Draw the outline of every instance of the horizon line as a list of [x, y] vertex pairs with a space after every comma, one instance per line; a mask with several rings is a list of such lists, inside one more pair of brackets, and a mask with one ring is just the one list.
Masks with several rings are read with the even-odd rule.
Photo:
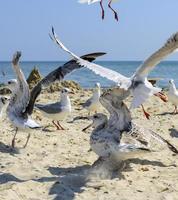
[[[73, 59], [68, 59], [70, 60], [24, 60], [19, 62], [67, 62]], [[94, 62], [144, 62], [144, 60], [97, 60]], [[178, 62], [178, 60], [163, 60], [165, 61], [160, 61], [163, 62]], [[3, 60], [1, 61], [0, 62], [11, 62], [11, 60]]]

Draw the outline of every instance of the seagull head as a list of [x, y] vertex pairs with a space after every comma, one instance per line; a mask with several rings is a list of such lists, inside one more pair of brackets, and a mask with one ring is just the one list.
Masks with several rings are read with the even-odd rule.
[[169, 84], [174, 84], [174, 80], [172, 78], [170, 81], [169, 79]]
[[5, 89], [4, 88], [11, 90], [9, 91], [13, 91], [16, 87], [18, 83], [16, 79], [12, 79], [8, 81], [1, 86], [1, 89]]
[[113, 87], [115, 88], [108, 89], [102, 93], [104, 94], [101, 95], [101, 99], [104, 99], [105, 101], [112, 102], [117, 102], [117, 103], [121, 102], [126, 99], [129, 95], [129, 91], [127, 91], [124, 89], [117, 87]]
[[99, 89], [100, 89], [101, 86], [99, 82], [98, 81], [95, 85], [96, 88]]
[[68, 96], [68, 94], [75, 94], [68, 88], [63, 88], [61, 91], [61, 95], [64, 96]]
[[94, 121], [93, 122], [81, 131], [86, 131], [87, 129], [91, 127], [96, 128], [100, 126], [101, 125], [102, 125], [106, 124], [108, 120], [107, 116], [101, 113], [98, 113], [92, 116], [87, 117], [87, 119]]

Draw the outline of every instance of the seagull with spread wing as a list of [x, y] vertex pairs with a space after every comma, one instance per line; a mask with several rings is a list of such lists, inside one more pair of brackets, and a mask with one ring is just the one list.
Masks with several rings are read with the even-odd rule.
[[7, 115], [12, 125], [15, 127], [16, 131], [12, 141], [12, 146], [14, 149], [15, 145], [15, 140], [18, 130], [29, 132], [26, 143], [25, 142], [24, 149], [27, 145], [30, 137], [30, 131], [33, 129], [37, 129], [41, 127], [41, 126], [34, 121], [25, 111], [29, 103], [30, 97], [30, 93], [28, 83], [27, 83], [24, 75], [20, 68], [19, 64], [19, 60], [21, 56], [21, 52], [16, 52], [14, 55], [12, 62], [12, 66], [17, 77], [17, 79], [8, 81], [8, 83], [4, 86], [9, 88], [12, 92], [9, 104], [7, 108]]
[[[100, 6], [102, 11], [102, 19], [104, 19], [105, 13], [103, 6], [103, 0], [80, 0], [77, 2], [82, 3], [88, 3], [88, 5], [98, 2], [100, 2]], [[108, 6], [112, 11], [114, 14], [115, 19], [118, 21], [118, 15], [116, 11], [111, 7], [111, 3], [114, 2], [119, 1], [117, 0], [108, 0]]]
[[104, 165], [110, 169], [117, 167], [117, 162], [118, 164], [122, 161], [133, 158], [138, 157], [145, 153], [156, 151], [162, 148], [168, 148], [172, 152], [178, 154], [177, 148], [158, 134], [151, 130], [145, 128], [134, 123], [131, 117], [131, 113], [124, 102], [124, 101], [129, 95], [128, 91], [117, 87], [117, 88], [108, 89], [101, 95], [100, 100], [103, 107], [108, 111], [109, 115], [109, 120], [106, 115], [102, 113], [98, 113], [92, 116], [86, 118], [93, 121], [85, 130], [90, 127], [94, 128], [91, 134], [90, 139], [90, 143], [91, 149], [100, 157], [93, 165], [93, 167]]
[[[36, 99], [41, 92], [42, 89], [48, 86], [57, 80], [60, 81], [64, 78], [64, 76], [76, 69], [81, 68], [81, 66], [77, 64], [76, 60], [71, 60], [58, 68], [51, 72], [45, 77], [32, 89], [31, 93], [30, 93], [28, 84], [27, 83], [23, 73], [20, 68], [18, 64], [21, 54], [20, 52], [17, 52], [14, 56], [12, 63], [13, 64], [13, 68], [17, 76], [17, 80], [15, 79], [10, 80], [4, 85], [0, 87], [3, 88], [8, 88], [11, 90], [12, 94], [9, 105], [8, 105], [7, 109], [7, 113], [8, 117], [13, 125], [16, 127], [16, 132], [12, 141], [12, 147], [16, 146], [15, 145], [15, 139], [18, 129], [28, 131], [32, 129], [40, 128], [41, 126], [31, 119], [30, 116], [32, 114], [34, 106]], [[105, 54], [106, 53], [100, 52], [96, 53], [89, 54], [82, 56], [82, 58], [87, 60], [91, 62], [96, 59], [96, 58]], [[30, 134], [29, 133], [27, 140], [27, 141], [24, 147], [26, 147], [29, 139], [30, 138]]]
[[165, 100], [164, 96], [161, 92], [161, 88], [155, 87], [148, 81], [147, 77], [150, 72], [154, 69], [157, 64], [169, 55], [174, 52], [178, 49], [178, 32], [172, 35], [162, 47], [154, 53], [139, 66], [131, 77], [127, 77], [117, 72], [110, 69], [108, 69], [97, 64], [86, 61], [80, 58], [64, 46], [57, 36], [55, 32], [54, 33], [54, 28], [52, 28], [52, 33], [51, 37], [55, 43], [68, 53], [76, 60], [78, 64], [91, 70], [96, 74], [106, 78], [116, 83], [119, 87], [129, 91], [133, 96], [133, 100], [132, 100], [130, 108], [133, 109], [141, 105], [151, 96], [154, 95], [159, 96], [160, 98]]

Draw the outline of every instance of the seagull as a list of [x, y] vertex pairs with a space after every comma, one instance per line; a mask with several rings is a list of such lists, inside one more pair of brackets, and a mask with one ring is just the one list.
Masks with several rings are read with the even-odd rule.
[[15, 145], [15, 140], [18, 130], [27, 132], [29, 133], [27, 139], [26, 144], [25, 142], [24, 149], [27, 145], [30, 137], [30, 133], [32, 129], [37, 129], [42, 127], [34, 121], [34, 120], [30, 118], [30, 116], [25, 113], [25, 111], [29, 103], [30, 97], [30, 93], [28, 83], [27, 83], [24, 75], [20, 68], [19, 64], [19, 60], [21, 56], [21, 52], [16, 52], [13, 57], [12, 64], [12, 66], [17, 77], [17, 79], [12, 80], [8, 81], [5, 87], [9, 88], [12, 92], [10, 99], [10, 101], [7, 108], [7, 116], [9, 119], [11, 123], [15, 128], [16, 129], [15, 134], [12, 140], [12, 146], [14, 149]]
[[178, 112], [177, 105], [178, 107], [178, 91], [177, 90], [173, 79], [172, 78], [169, 82], [169, 85], [168, 98], [169, 101], [172, 102], [175, 107], [174, 111], [172, 112], [175, 114], [177, 114]]
[[[82, 68], [81, 67], [81, 66], [77, 64], [75, 60], [71, 60], [60, 67], [51, 72], [45, 77], [32, 89], [31, 93], [30, 93], [28, 84], [27, 83], [25, 79], [24, 75], [19, 66], [18, 63], [21, 56], [21, 52], [16, 52], [12, 60], [13, 68], [17, 76], [17, 81], [16, 79], [12, 79], [7, 82], [4, 86], [1, 86], [1, 88], [8, 88], [11, 90], [12, 94], [10, 100], [10, 102], [7, 108], [7, 115], [11, 122], [14, 126], [16, 129], [15, 134], [12, 141], [12, 147], [15, 147], [15, 138], [17, 134], [18, 129], [21, 130], [27, 130], [25, 131], [32, 129], [40, 128], [41, 126], [31, 119], [30, 116], [32, 114], [34, 106], [36, 99], [41, 92], [43, 88], [48, 86], [52, 83], [58, 80], [59, 81], [63, 79], [65, 75], [66, 75], [76, 69]], [[96, 58], [105, 54], [106, 53], [100, 52], [96, 52], [98, 53], [93, 53], [82, 56], [83, 59], [87, 59], [88, 61], [92, 61], [96, 59]], [[27, 138], [27, 140], [24, 146], [25, 148], [27, 145], [30, 137], [30, 133]]]
[[83, 108], [85, 108], [89, 111], [89, 115], [92, 111], [96, 112], [98, 111], [101, 105], [99, 100], [101, 91], [100, 87], [101, 89], [100, 83], [96, 83], [95, 86], [94, 93], [93, 91], [93, 96], [84, 103], [82, 104]]
[[[57, 102], [49, 104], [35, 104], [35, 108], [36, 108], [43, 113], [43, 115], [53, 120], [52, 123], [56, 126], [57, 130], [66, 130], [60, 125], [59, 120], [64, 120], [71, 112], [71, 104], [70, 99], [68, 95], [70, 91], [68, 88], [63, 88], [61, 91], [61, 100]], [[58, 122], [56, 123], [55, 124], [55, 119]]]
[[[77, 2], [82, 3], [88, 3], [88, 5], [98, 2], [100, 2], [100, 6], [102, 11], [102, 19], [104, 19], [105, 14], [103, 6], [103, 0], [80, 0]], [[111, 7], [112, 2], [115, 2], [119, 0], [108, 0], [108, 7], [113, 11], [115, 19], [118, 21], [118, 15], [116, 11]]]
[[[47, 75], [32, 89], [29, 103], [25, 112], [31, 115], [33, 111], [34, 105], [37, 98], [43, 89], [44, 89], [49, 86], [54, 82], [63, 80], [65, 76], [75, 70], [82, 68], [74, 59], [72, 59], [56, 69], [51, 72]], [[107, 53], [101, 52], [95, 52], [97, 53], [92, 53], [81, 56], [82, 59], [86, 60], [91, 62], [95, 60], [96, 58], [106, 54]]]
[[[80, 58], [64, 46], [57, 36], [55, 32], [54, 33], [54, 28], [52, 28], [52, 33], [51, 37], [56, 44], [65, 51], [69, 54], [76, 60], [78, 64], [89, 69], [95, 73], [96, 74], [106, 78], [116, 83], [119, 87], [129, 91], [132, 95], [133, 99], [131, 103], [130, 109], [132, 109], [136, 108], [146, 101], [150, 96], [154, 95], [158, 96], [166, 101], [166, 98], [163, 93], [161, 93], [162, 88], [155, 87], [148, 81], [147, 77], [149, 73], [153, 70], [158, 63], [159, 63], [166, 57], [177, 50], [178, 48], [178, 32], [172, 35], [166, 42], [163, 46], [154, 53], [139, 66], [131, 77], [127, 77], [117, 72], [94, 63], [91, 63]], [[147, 118], [147, 114], [144, 112], [146, 116]]]
[[1, 118], [3, 114], [4, 108], [7, 104], [9, 99], [7, 97], [1, 96], [0, 97], [0, 118]]
[[[136, 157], [142, 154], [153, 151], [155, 147], [155, 143], [152, 142], [155, 141], [157, 145], [164, 146], [168, 147], [174, 153], [178, 154], [178, 150], [169, 142], [163, 138], [158, 134], [152, 131], [139, 126], [132, 121], [131, 115], [130, 111], [126, 105], [123, 100], [129, 96], [129, 92], [126, 90], [116, 87], [118, 88], [113, 88], [105, 91], [101, 96], [100, 101], [103, 106], [109, 113], [109, 120], [106, 115], [102, 113], [98, 113], [93, 116], [87, 117], [88, 119], [92, 119], [93, 121], [91, 125], [94, 128], [91, 134], [90, 139], [90, 145], [92, 150], [99, 156], [99, 160], [105, 161], [111, 164], [115, 163]], [[130, 138], [132, 142], [126, 142], [122, 139], [126, 136]]]

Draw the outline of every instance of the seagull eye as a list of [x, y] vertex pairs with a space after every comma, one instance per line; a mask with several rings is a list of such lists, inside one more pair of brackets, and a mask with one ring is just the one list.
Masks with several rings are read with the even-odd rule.
[[8, 84], [11, 84], [11, 81], [8, 81]]

